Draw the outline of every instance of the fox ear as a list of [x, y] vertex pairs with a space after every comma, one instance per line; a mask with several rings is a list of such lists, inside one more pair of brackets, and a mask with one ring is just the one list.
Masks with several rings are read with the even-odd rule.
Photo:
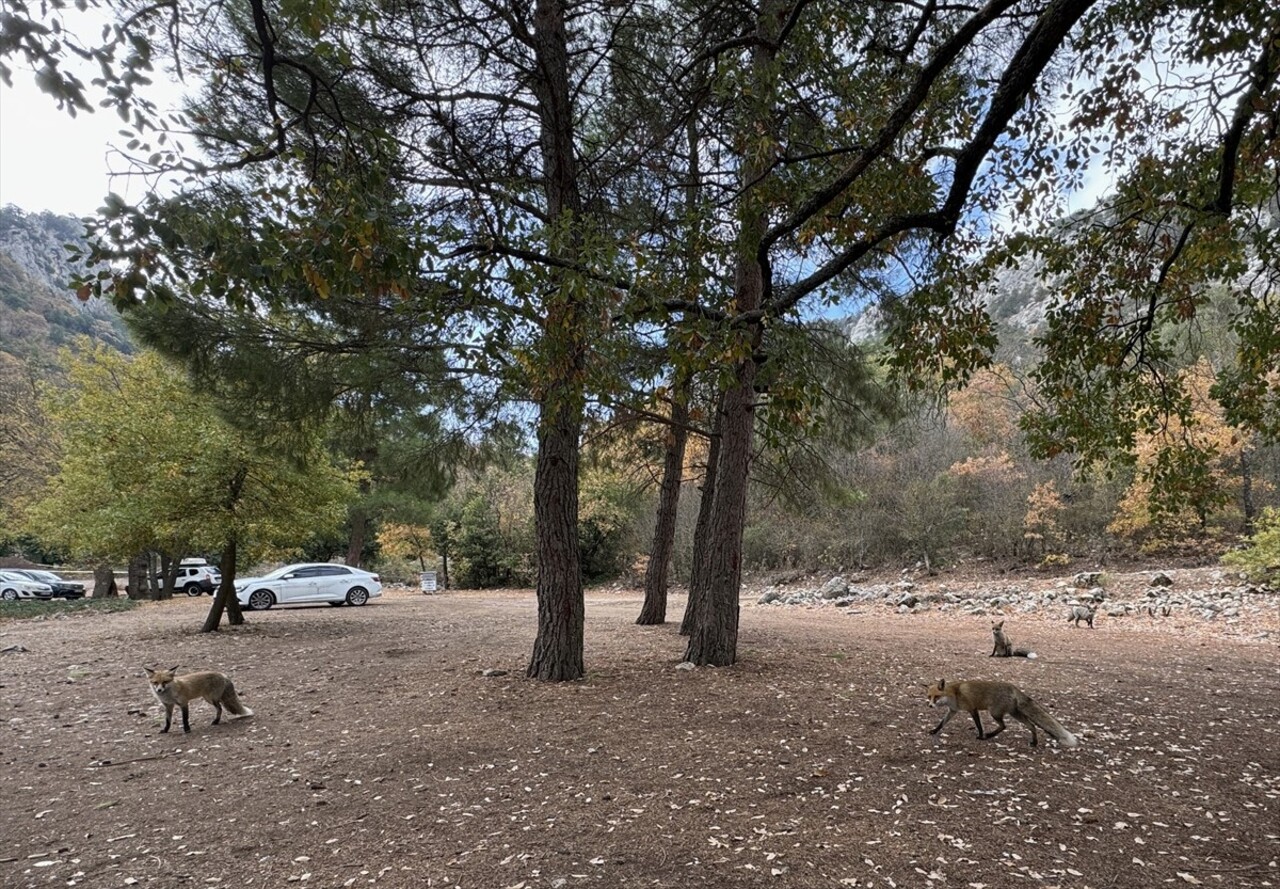
[[940, 691], [945, 690], [945, 680], [940, 678], [937, 683], [936, 688]]
[[174, 666], [170, 668], [169, 672], [176, 674], [178, 669], [178, 665], [174, 665]]
[[155, 672], [153, 668], [144, 665], [143, 668], [145, 672], [149, 675], [153, 674]]

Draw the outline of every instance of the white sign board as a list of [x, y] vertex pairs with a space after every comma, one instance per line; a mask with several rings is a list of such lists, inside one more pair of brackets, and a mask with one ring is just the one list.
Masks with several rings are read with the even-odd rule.
[[421, 590], [425, 593], [431, 593], [437, 591], [437, 585], [436, 572], [422, 572], [420, 575], [420, 584]]

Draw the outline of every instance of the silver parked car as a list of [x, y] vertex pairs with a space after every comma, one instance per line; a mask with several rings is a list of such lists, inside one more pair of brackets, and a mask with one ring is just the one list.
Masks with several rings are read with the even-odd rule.
[[277, 604], [325, 602], [335, 606], [344, 604], [363, 605], [371, 598], [380, 596], [382, 589], [379, 576], [364, 570], [334, 563], [301, 563], [285, 566], [261, 577], [238, 579], [235, 584], [236, 594], [241, 605], [253, 610], [266, 610]]
[[20, 599], [30, 599], [47, 600], [53, 597], [53, 588], [49, 584], [34, 580], [13, 570], [3, 569], [0, 573], [0, 599], [7, 601], [16, 601]]

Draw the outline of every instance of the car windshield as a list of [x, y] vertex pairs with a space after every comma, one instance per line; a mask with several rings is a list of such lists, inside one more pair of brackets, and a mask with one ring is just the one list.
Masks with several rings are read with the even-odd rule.
[[32, 575], [38, 579], [44, 581], [57, 581], [61, 579], [51, 572], [34, 570], [29, 572]]
[[275, 570], [263, 576], [263, 579], [279, 579], [285, 576], [285, 575], [293, 572], [304, 566], [296, 565], [290, 565]]

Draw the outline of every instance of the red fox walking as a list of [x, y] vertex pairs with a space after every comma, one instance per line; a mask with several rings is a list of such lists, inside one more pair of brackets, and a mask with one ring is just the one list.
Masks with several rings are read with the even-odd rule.
[[1008, 637], [1003, 630], [1004, 620], [992, 623], [992, 630], [994, 638], [994, 647], [990, 657], [1023, 657], [1033, 659], [1038, 657], [1036, 653], [1028, 649], [1014, 648]]
[[[969, 680], [947, 682], [941, 679], [934, 685], [928, 686], [928, 697], [934, 706], [948, 706], [949, 712], [930, 733], [937, 734], [956, 713], [962, 711], [970, 713], [975, 723], [979, 740], [991, 738], [1005, 730], [1004, 716], [1010, 716], [1027, 726], [1031, 732], [1031, 746], [1038, 744], [1037, 726], [1065, 747], [1076, 747], [1079, 741], [1044, 709], [1013, 684], [999, 681]], [[997, 723], [999, 728], [990, 732], [985, 732], [979, 715], [985, 709]]]
[[155, 670], [144, 666], [153, 694], [165, 708], [166, 718], [162, 734], [170, 730], [174, 706], [181, 708], [183, 731], [190, 733], [188, 703], [200, 697], [214, 705], [217, 714], [211, 724], [216, 725], [220, 723], [224, 706], [233, 716], [247, 717], [253, 715], [253, 711], [243, 705], [238, 696], [231, 679], [222, 673], [207, 671], [186, 674], [180, 677], [176, 675], [177, 665], [167, 670]]

